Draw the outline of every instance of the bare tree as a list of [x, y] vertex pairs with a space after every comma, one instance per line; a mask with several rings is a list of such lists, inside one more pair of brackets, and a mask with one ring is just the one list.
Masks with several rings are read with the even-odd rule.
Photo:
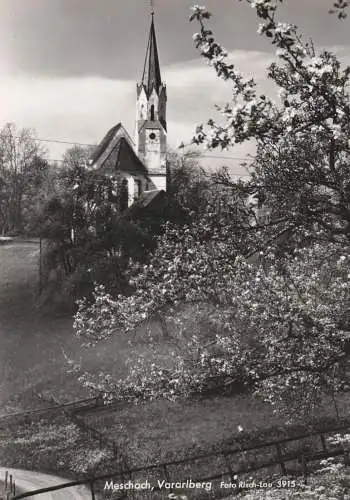
[[45, 155], [45, 151], [36, 139], [33, 131], [25, 128], [19, 129], [12, 123], [8, 123], [0, 130], [0, 230], [2, 233], [17, 232], [22, 231], [24, 223], [23, 216], [23, 206], [26, 195], [37, 182], [46, 164], [43, 159]]

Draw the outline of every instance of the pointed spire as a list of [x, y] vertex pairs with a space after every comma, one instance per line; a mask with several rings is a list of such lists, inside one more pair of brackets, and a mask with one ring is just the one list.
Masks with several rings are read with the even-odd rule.
[[153, 87], [155, 88], [157, 92], [162, 84], [160, 71], [160, 67], [158, 53], [155, 30], [154, 23], [154, 13], [153, 6], [152, 4], [151, 17], [151, 24], [149, 37], [146, 54], [142, 78], [142, 82], [141, 82], [145, 89], [148, 97], [152, 91]]

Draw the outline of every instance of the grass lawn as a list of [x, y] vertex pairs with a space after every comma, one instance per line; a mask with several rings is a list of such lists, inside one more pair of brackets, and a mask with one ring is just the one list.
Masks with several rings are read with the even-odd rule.
[[[309, 477], [306, 485], [301, 481], [296, 481], [295, 487], [283, 488], [269, 488], [265, 490], [260, 488], [247, 489], [239, 495], [231, 495], [224, 500], [291, 500], [295, 499], [304, 500], [349, 500], [350, 496], [350, 476], [349, 469], [343, 465], [341, 461], [334, 461], [330, 461], [327, 470], [319, 471]], [[335, 465], [338, 464], [339, 468]]]
[[[37, 401], [32, 401], [32, 388], [53, 390], [59, 398], [69, 400], [86, 397], [87, 393], [81, 387], [74, 377], [67, 374], [67, 367], [64, 356], [64, 352], [78, 361], [82, 357], [87, 368], [99, 371], [106, 349], [102, 345], [100, 349], [85, 351], [81, 348], [81, 343], [73, 336], [72, 317], [45, 313], [37, 307], [37, 302], [39, 271], [39, 242], [14, 241], [0, 247], [0, 413], [4, 414], [30, 408], [37, 405]], [[113, 354], [111, 361], [115, 366], [123, 366], [123, 353], [127, 347], [119, 345]]]
[[[63, 351], [77, 360], [82, 356], [86, 368], [100, 371], [101, 367], [113, 367], [115, 373], [123, 373], [126, 355], [129, 348], [126, 342], [119, 338], [113, 343], [87, 351], [82, 350], [80, 342], [73, 337], [72, 318], [44, 314], [34, 307], [38, 284], [38, 244], [34, 242], [11, 242], [0, 247], [0, 402], [3, 413], [39, 406], [32, 399], [32, 386], [39, 390], [50, 390], [63, 402], [87, 396], [74, 377], [67, 374]], [[105, 412], [85, 417], [87, 422], [107, 434], [119, 444], [129, 458], [130, 465], [137, 466], [158, 461], [179, 459], [202, 452], [207, 452], [233, 441], [240, 425], [248, 432], [270, 428], [274, 425], [284, 425], [284, 421], [273, 414], [271, 407], [247, 395], [231, 397], [215, 397], [189, 402], [177, 402], [157, 401], [136, 406], [128, 405], [122, 410]], [[340, 416], [349, 416], [350, 397], [346, 395], [338, 400]], [[320, 416], [334, 416], [334, 407], [326, 400]], [[23, 452], [23, 467], [27, 458]]]
[[[111, 436], [118, 442], [130, 457], [134, 466], [158, 461], [180, 459], [199, 453], [219, 449], [223, 443], [227, 447], [234, 447], [234, 436], [239, 434], [238, 426], [242, 426], [244, 431], [251, 433], [275, 426], [285, 426], [284, 420], [274, 414], [270, 406], [248, 395], [239, 395], [228, 397], [213, 397], [209, 399], [187, 402], [178, 402], [158, 401], [134, 406], [130, 405], [122, 410], [87, 416], [85, 418], [88, 423]], [[345, 395], [338, 400], [341, 418], [349, 417], [350, 395]], [[317, 417], [336, 417], [332, 406], [326, 400], [323, 409]]]
[[[1, 423], [5, 431], [0, 436], [0, 463], [5, 467], [23, 469], [57, 475], [69, 481], [87, 476], [92, 476], [97, 467], [101, 466], [99, 473], [105, 473], [109, 471], [118, 469], [119, 465], [113, 457], [113, 453], [108, 449], [101, 447], [99, 441], [86, 435], [65, 415], [61, 414], [34, 420], [29, 423], [16, 423], [8, 421], [7, 425]], [[67, 489], [67, 499], [72, 497]], [[35, 489], [41, 487], [37, 482], [37, 486], [29, 489]]]
[[87, 417], [87, 421], [102, 431], [107, 431], [110, 436], [114, 436], [117, 441], [131, 458], [133, 465], [138, 465], [177, 458], [182, 459], [188, 455], [209, 450], [230, 438], [238, 432], [238, 425], [242, 425], [247, 430], [251, 431], [283, 423], [273, 415], [270, 407], [247, 396], [238, 396], [234, 397], [216, 397], [206, 400], [191, 402], [179, 402], [157, 401], [136, 406], [129, 406], [124, 410], [104, 415]]

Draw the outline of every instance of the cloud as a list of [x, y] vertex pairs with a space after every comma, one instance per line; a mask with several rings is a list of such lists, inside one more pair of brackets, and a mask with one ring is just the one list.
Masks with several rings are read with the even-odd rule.
[[[0, 79], [0, 93], [4, 96], [6, 105], [0, 109], [0, 124], [11, 120], [21, 127], [31, 127], [36, 130], [38, 137], [53, 139], [61, 139], [75, 142], [96, 143], [100, 141], [107, 130], [120, 120], [133, 135], [134, 129], [135, 105], [135, 82], [128, 80], [116, 80], [94, 77], [72, 78], [46, 78], [22, 76], [14, 77], [2, 75]], [[215, 103], [224, 103], [230, 96], [230, 86], [216, 77], [214, 70], [199, 59], [163, 68], [163, 74], [168, 88], [168, 116], [169, 142], [174, 146], [182, 140], [186, 141], [190, 139], [197, 124], [209, 118], [213, 113]], [[270, 56], [261, 52], [235, 51], [229, 55], [244, 72], [248, 72], [253, 66], [258, 79], [262, 80], [266, 63]], [[47, 144], [52, 158], [60, 157], [66, 146], [55, 144]]]
[[[193, 111], [196, 116], [213, 109], [214, 104], [221, 104], [230, 99], [231, 91], [230, 83], [223, 81], [216, 76], [214, 69], [206, 65], [202, 59], [197, 59], [184, 64], [171, 66], [167, 68], [164, 74], [169, 88], [169, 101], [171, 106], [171, 100], [174, 96], [174, 114], [183, 108], [179, 108], [180, 102], [186, 104], [187, 110], [187, 117], [192, 116]], [[251, 76], [251, 71], [254, 67], [254, 77], [260, 86], [263, 82], [266, 71], [266, 67], [271, 61], [271, 55], [263, 52], [237, 50], [229, 53], [228, 59], [234, 63], [238, 70], [242, 72], [244, 76]]]
[[[0, 109], [0, 126], [9, 121], [15, 122], [19, 127], [31, 127], [35, 129], [39, 138], [64, 140], [76, 142], [96, 144], [100, 141], [110, 127], [121, 121], [133, 137], [134, 130], [136, 82], [129, 80], [115, 80], [99, 77], [61, 78], [49, 78], [22, 76], [7, 76], [3, 73], [0, 77], [0, 94], [5, 96], [4, 103]], [[174, 147], [182, 141], [189, 142], [197, 125], [215, 115], [214, 104], [222, 104], [229, 100], [231, 91], [230, 84], [217, 78], [213, 69], [200, 59], [196, 59], [179, 64], [163, 67], [163, 77], [167, 84], [168, 98], [167, 114], [168, 118], [169, 144]], [[260, 91], [273, 96], [275, 91], [272, 83], [266, 79], [266, 68], [272, 59], [271, 53], [237, 50], [230, 53], [229, 57], [244, 75], [250, 76], [253, 71]], [[59, 159], [68, 145], [46, 143], [52, 159]], [[225, 155], [245, 156], [246, 152], [253, 153], [251, 145], [237, 147]], [[337, 52], [347, 60], [349, 54], [349, 48], [337, 47]]]
[[[0, 122], [14, 121], [19, 127], [30, 127], [36, 130], [38, 137], [52, 139], [59, 139], [87, 143], [97, 143], [109, 128], [119, 121], [123, 121], [127, 125], [131, 125], [134, 114], [135, 103], [134, 98], [135, 85], [131, 82], [90, 77], [88, 78], [51, 79], [20, 77], [2, 77], [0, 81], [0, 91], [2, 95], [6, 95], [6, 106], [0, 110]], [[67, 146], [48, 144], [52, 158], [60, 157]]]

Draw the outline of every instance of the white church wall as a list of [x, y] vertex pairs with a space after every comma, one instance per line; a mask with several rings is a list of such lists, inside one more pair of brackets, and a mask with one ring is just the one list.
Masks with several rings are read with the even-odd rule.
[[166, 191], [166, 175], [162, 176], [163, 175], [149, 175], [150, 178], [156, 187], [157, 189]]
[[133, 177], [131, 176], [127, 176], [127, 178], [128, 186], [127, 184], [128, 190], [128, 204], [129, 208], [133, 203], [135, 198], [135, 181]]

